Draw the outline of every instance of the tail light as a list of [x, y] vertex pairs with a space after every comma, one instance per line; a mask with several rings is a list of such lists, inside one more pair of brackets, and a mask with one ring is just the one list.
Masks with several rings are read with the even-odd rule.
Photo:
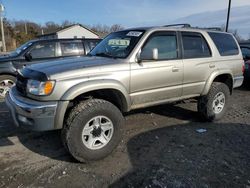
[[245, 64], [243, 64], [242, 67], [242, 73], [246, 72], [245, 71]]

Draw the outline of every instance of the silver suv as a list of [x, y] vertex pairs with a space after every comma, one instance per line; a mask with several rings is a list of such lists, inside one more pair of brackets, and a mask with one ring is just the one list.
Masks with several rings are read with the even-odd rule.
[[81, 162], [101, 159], [111, 153], [121, 139], [121, 130], [124, 125], [123, 113], [136, 109], [197, 97], [198, 111], [205, 120], [212, 121], [220, 119], [225, 112], [234, 88], [240, 86], [243, 81], [243, 58], [237, 42], [231, 34], [222, 32], [188, 28], [160, 27], [151, 27], [149, 28], [135, 28], [121, 31], [110, 34], [91, 51], [88, 56], [56, 61], [28, 66], [20, 71], [17, 77], [16, 86], [11, 89], [7, 95], [6, 102], [12, 114], [15, 124], [33, 130], [44, 131], [49, 130], [62, 129], [62, 139], [65, 146], [72, 156]]

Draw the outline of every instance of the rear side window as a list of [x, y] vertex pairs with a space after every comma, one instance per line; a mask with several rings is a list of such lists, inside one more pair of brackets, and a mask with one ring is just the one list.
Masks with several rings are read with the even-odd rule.
[[237, 55], [239, 54], [239, 50], [236, 42], [232, 36], [230, 34], [222, 33], [208, 32], [208, 33], [214, 42], [221, 56], [224, 56]]
[[89, 47], [90, 51], [98, 44], [98, 41], [88, 41], [87, 43]]
[[70, 41], [66, 41], [64, 42], [60, 42], [62, 54], [62, 56], [69, 56], [80, 55], [84, 54], [84, 50], [82, 42], [74, 41], [76, 42]]
[[184, 58], [196, 58], [211, 57], [211, 52], [208, 45], [206, 41], [202, 35], [198, 33], [188, 32], [182, 32], [182, 37], [184, 53]]

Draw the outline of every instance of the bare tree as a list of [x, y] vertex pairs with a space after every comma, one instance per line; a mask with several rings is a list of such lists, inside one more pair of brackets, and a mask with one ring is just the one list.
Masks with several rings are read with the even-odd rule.
[[110, 32], [114, 32], [119, 31], [124, 29], [124, 27], [119, 24], [115, 24], [110, 27]]
[[61, 25], [61, 27], [65, 27], [76, 24], [75, 22], [72, 22], [68, 20], [64, 20]]
[[55, 32], [62, 27], [58, 24], [54, 22], [50, 21], [51, 22], [46, 22], [44, 28], [43, 26], [44, 33], [50, 33]]
[[[6, 38], [6, 44], [7, 50], [12, 50], [18, 46], [32, 39], [37, 38], [38, 35], [51, 33], [68, 26], [72, 25], [77, 23], [68, 20], [64, 20], [61, 24], [56, 23], [52, 21], [47, 22], [43, 25], [38, 24], [34, 22], [27, 20], [12, 20], [4, 19], [4, 23]], [[110, 26], [103, 24], [98, 24], [96, 25], [91, 26], [87, 27], [89, 28], [97, 33], [102, 38], [109, 34], [109, 33], [119, 31], [125, 28], [119, 24], [115, 24], [111, 26]]]
[[242, 39], [240, 35], [238, 34], [238, 30], [236, 29], [234, 30], [229, 30], [229, 32], [233, 34], [237, 40], [237, 41], [241, 41]]

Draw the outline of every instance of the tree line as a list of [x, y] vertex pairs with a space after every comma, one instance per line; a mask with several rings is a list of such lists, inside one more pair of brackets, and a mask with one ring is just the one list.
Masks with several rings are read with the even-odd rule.
[[[7, 50], [8, 51], [12, 50], [26, 42], [33, 39], [37, 38], [37, 36], [44, 34], [52, 33], [71, 25], [76, 24], [78, 24], [76, 22], [72, 22], [67, 20], [63, 21], [61, 24], [50, 21], [42, 25], [31, 21], [25, 20], [9, 20], [5, 18], [4, 21], [4, 30], [6, 42], [6, 46]], [[119, 31], [120, 30], [124, 29], [124, 27], [119, 24], [115, 24], [110, 26], [103, 24], [99, 24], [95, 25], [83, 25], [86, 27], [92, 30], [97, 33], [100, 37], [104, 37], [111, 32]]]
[[[13, 50], [24, 43], [30, 40], [37, 38], [37, 36], [44, 34], [52, 33], [57, 31], [66, 27], [77, 23], [66, 20], [59, 24], [52, 21], [47, 22], [44, 24], [38, 24], [34, 22], [26, 20], [9, 20], [5, 18], [4, 21], [4, 25], [6, 44], [7, 51], [9, 51]], [[110, 26], [103, 24], [97, 24], [95, 25], [83, 25], [86, 27], [92, 30], [98, 34], [101, 38], [105, 37], [107, 34], [124, 29], [124, 27], [123, 26], [119, 24], [115, 24]], [[228, 32], [232, 32], [237, 39], [237, 40], [241, 41], [242, 39], [239, 34], [237, 30], [232, 30]], [[225, 26], [221, 26], [221, 30], [225, 30], [224, 29]], [[249, 36], [249, 41], [250, 39], [250, 34]]]

